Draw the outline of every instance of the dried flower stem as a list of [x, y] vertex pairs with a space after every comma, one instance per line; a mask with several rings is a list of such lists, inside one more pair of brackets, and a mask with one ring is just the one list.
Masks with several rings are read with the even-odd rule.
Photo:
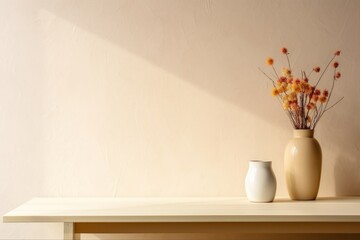
[[277, 78], [279, 79], [279, 76], [276, 70], [272, 64], [272, 66], [273, 70]]
[[344, 97], [342, 97], [332, 105], [324, 110], [324, 113], [332, 108], [344, 99]]
[[288, 66], [289, 70], [291, 70], [291, 66], [290, 62], [289, 57], [288, 58], [289, 53], [286, 53], [287, 63], [288, 61]]
[[[336, 79], [336, 68], [334, 68], [334, 72], [333, 77], [331, 89], [329, 94], [328, 101], [327, 101], [323, 110], [319, 116], [317, 120], [314, 125], [314, 129], [315, 128], [318, 122], [326, 111], [330, 109], [327, 108], [329, 102], [331, 98], [335, 83]], [[330, 108], [334, 106], [333, 104]], [[335, 57], [334, 55], [333, 60]], [[336, 105], [339, 101], [335, 104]], [[342, 100], [341, 98], [340, 101]]]
[[334, 55], [328, 63], [324, 70], [323, 71], [315, 85], [315, 90], [321, 80], [324, 74], [327, 70], [331, 63], [335, 58], [337, 55]]

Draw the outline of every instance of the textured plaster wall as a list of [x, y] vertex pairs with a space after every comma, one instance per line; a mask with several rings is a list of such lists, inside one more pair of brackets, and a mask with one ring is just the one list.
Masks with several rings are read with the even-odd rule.
[[[324, 157], [320, 196], [349, 195], [360, 195], [360, 103], [359, 99], [360, 89], [359, 69], [360, 63], [360, 1], [324, 0], [290, 1], [213, 1], [177, 0], [117, 1], [111, 0], [69, 1], [1, 0], [0, 5], [0, 215], [34, 197], [45, 196], [100, 196], [115, 197], [138, 196], [244, 196], [244, 179], [250, 159], [271, 159], [278, 182], [277, 197], [287, 196], [283, 173], [283, 149], [293, 134], [289, 123], [275, 99], [270, 96], [270, 84], [258, 70], [259, 66], [267, 70], [263, 60], [269, 55], [274, 56], [278, 67], [285, 63], [279, 52], [280, 47], [287, 46], [290, 50], [294, 68], [307, 70], [316, 65], [324, 66], [335, 50], [343, 50], [340, 58], [342, 77], [335, 89], [334, 99], [345, 96], [342, 104], [326, 115], [317, 127], [316, 136], [322, 145]], [[61, 238], [61, 224], [0, 224], [0, 239], [39, 238]]]

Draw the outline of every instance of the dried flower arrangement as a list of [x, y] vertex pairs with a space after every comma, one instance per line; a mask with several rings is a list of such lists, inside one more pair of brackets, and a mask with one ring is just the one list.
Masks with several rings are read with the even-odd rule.
[[[266, 64], [273, 68], [274, 73], [273, 77], [267, 74], [263, 70], [259, 69], [272, 83], [273, 87], [271, 91], [272, 95], [278, 98], [290, 121], [294, 129], [314, 129], [319, 121], [325, 113], [341, 101], [343, 97], [330, 106], [328, 106], [336, 81], [341, 77], [341, 73], [338, 71], [339, 63], [334, 59], [340, 55], [340, 51], [336, 51], [331, 59], [328, 63], [323, 71], [318, 66], [313, 68], [309, 74], [302, 70], [301, 71], [301, 77], [294, 77], [290, 62], [288, 48], [282, 48], [281, 53], [286, 56], [288, 67], [284, 67], [280, 76], [274, 66], [274, 59], [270, 57], [266, 59]], [[321, 90], [317, 88], [325, 73], [331, 64], [333, 68], [332, 84], [330, 90]], [[319, 74], [314, 85], [310, 84], [310, 78], [314, 72]]]

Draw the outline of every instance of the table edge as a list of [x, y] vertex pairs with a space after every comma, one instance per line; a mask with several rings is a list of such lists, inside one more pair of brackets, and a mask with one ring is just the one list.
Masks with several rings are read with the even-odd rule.
[[309, 216], [295, 215], [289, 216], [285, 215], [269, 216], [245, 216], [247, 215], [239, 216], [168, 216], [13, 216], [3, 215], [3, 223], [9, 223], [50, 222], [124, 222], [140, 223], [149, 222], [224, 222], [360, 222], [360, 216], [348, 216], [330, 215], [323, 216], [319, 215]]

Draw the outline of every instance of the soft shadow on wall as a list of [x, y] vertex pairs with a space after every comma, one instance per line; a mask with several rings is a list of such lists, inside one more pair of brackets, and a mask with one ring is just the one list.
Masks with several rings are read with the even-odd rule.
[[[263, 65], [263, 59], [268, 55], [274, 55], [279, 57], [279, 49], [282, 45], [297, 44], [305, 49], [311, 49], [315, 47], [325, 53], [329, 50], [323, 43], [323, 39], [330, 39], [334, 33], [350, 34], [354, 36], [350, 20], [344, 17], [343, 21], [334, 25], [333, 19], [328, 17], [334, 14], [335, 9], [337, 15], [349, 16], [348, 11], [354, 8], [349, 4], [344, 4], [340, 1], [329, 1], [324, 5], [321, 1], [305, 2], [259, 1], [191, 1], [191, 5], [186, 1], [120, 1], [110, 0], [105, 2], [96, 0], [90, 1], [75, 1], [71, 3], [59, 1], [44, 1], [44, 9], [136, 55], [179, 77], [184, 80], [261, 117], [267, 120], [271, 114], [273, 120], [280, 112], [274, 101], [269, 100], [269, 91], [266, 80], [256, 67]], [[301, 63], [307, 63], [309, 68], [318, 61], [309, 62], [308, 56], [300, 54], [299, 50], [293, 57], [295, 63], [300, 58], [307, 59]], [[268, 27], [284, 25], [284, 18], [290, 28], [286, 28], [286, 35], [282, 27]], [[335, 40], [333, 46], [347, 45], [341, 41]], [[307, 10], [305, 19], [302, 11], [296, 11], [304, 6]], [[248, 103], [257, 98], [258, 107]], [[283, 121], [273, 121], [272, 124], [283, 124]], [[284, 129], [291, 125], [282, 125]], [[311, 39], [306, 36], [312, 35]], [[276, 112], [274, 117], [274, 108]]]
[[360, 174], [353, 174], [360, 171], [360, 161], [359, 157], [353, 157], [344, 155], [340, 155], [336, 160], [334, 168], [335, 186], [335, 192], [337, 196], [360, 196]]
[[[346, 128], [346, 124], [350, 124], [352, 122], [356, 122], [360, 118], [356, 115], [345, 121], [337, 120], [328, 116], [325, 120], [325, 124], [319, 129], [325, 133], [321, 139], [328, 148], [323, 149], [323, 164], [327, 164], [332, 169], [322, 169], [329, 172], [333, 170], [333, 175], [328, 176], [333, 178], [335, 194], [337, 196], [360, 196], [360, 159], [359, 155], [360, 151], [359, 141], [360, 137], [360, 128]], [[351, 104], [348, 99], [345, 98], [343, 103], [344, 105]], [[344, 111], [343, 106], [340, 105], [338, 110]], [[341, 131], [335, 126], [340, 126]], [[330, 165], [327, 161], [331, 160]], [[359, 124], [353, 124], [356, 126]], [[325, 127], [327, 126], [333, 126], [331, 127]]]

